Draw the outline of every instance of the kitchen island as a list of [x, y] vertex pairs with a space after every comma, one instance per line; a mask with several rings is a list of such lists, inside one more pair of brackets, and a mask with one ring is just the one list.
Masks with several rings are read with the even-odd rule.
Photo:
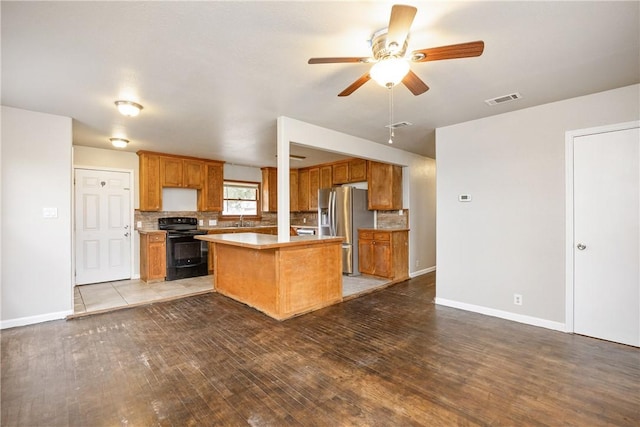
[[248, 305], [278, 320], [282, 320], [325, 307], [342, 301], [342, 284], [341, 237], [293, 236], [287, 242], [279, 242], [277, 236], [257, 233], [241, 233], [237, 234], [216, 234], [196, 236], [196, 238], [210, 243], [213, 250], [213, 287], [217, 292]]

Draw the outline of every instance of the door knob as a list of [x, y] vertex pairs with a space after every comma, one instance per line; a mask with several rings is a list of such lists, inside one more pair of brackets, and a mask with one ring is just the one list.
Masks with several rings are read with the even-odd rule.
[[581, 243], [580, 242], [577, 246], [577, 249], [581, 250], [581, 251], [585, 249], [586, 249], [586, 245], [585, 245]]

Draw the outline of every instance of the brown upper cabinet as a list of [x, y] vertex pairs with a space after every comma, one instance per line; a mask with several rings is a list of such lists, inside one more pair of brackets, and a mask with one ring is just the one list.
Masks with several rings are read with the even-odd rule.
[[320, 167], [314, 167], [309, 169], [309, 211], [317, 211], [318, 205], [318, 191], [320, 187]]
[[212, 160], [178, 156], [174, 155], [144, 151], [138, 152], [140, 166], [139, 175], [140, 211], [160, 211], [162, 207], [162, 187], [194, 188], [198, 190], [198, 210], [203, 211], [222, 211], [223, 183], [223, 168], [224, 162]]
[[224, 180], [223, 176], [224, 168], [224, 163], [219, 161], [204, 161], [204, 185], [201, 191], [199, 191], [198, 204], [200, 211], [213, 212], [222, 212], [223, 208], [223, 198]]
[[309, 169], [298, 169], [298, 209], [303, 212], [310, 210], [309, 197]]
[[333, 184], [332, 171], [332, 165], [324, 165], [319, 167], [320, 179], [320, 183], [319, 188], [323, 189], [324, 188], [331, 188]]
[[290, 212], [297, 212], [299, 209], [298, 201], [299, 197], [298, 178], [298, 169], [291, 169], [290, 172]]
[[348, 162], [340, 162], [332, 164], [332, 178], [333, 184], [341, 184], [348, 183], [349, 175], [348, 168]]
[[[368, 181], [370, 210], [393, 210], [402, 209], [402, 168], [398, 166], [355, 158], [348, 160], [327, 164], [290, 170], [290, 187], [289, 191], [291, 212], [313, 212], [317, 210], [318, 204], [318, 190], [322, 188], [329, 188], [333, 186], [353, 182], [361, 182]], [[261, 207], [263, 212], [277, 212], [277, 168], [271, 167], [261, 168], [262, 174], [262, 192]]]
[[368, 208], [371, 210], [397, 210], [402, 209], [402, 167], [395, 165], [372, 161], [368, 161], [368, 168]]
[[264, 212], [276, 212], [278, 203], [277, 200], [277, 168], [270, 167], [261, 168], [262, 174], [262, 187], [261, 210]]
[[360, 182], [367, 181], [367, 161], [363, 159], [353, 159], [349, 161], [349, 182]]
[[175, 157], [160, 156], [160, 174], [162, 187], [179, 187], [201, 189], [203, 185], [204, 169], [204, 161], [200, 160]]
[[160, 156], [154, 153], [146, 152], [138, 152], [139, 158], [139, 209], [142, 211], [160, 211], [162, 207], [162, 187], [160, 181]]
[[332, 164], [333, 184], [341, 184], [367, 181], [367, 161], [363, 159], [351, 159]]
[[[262, 187], [261, 208], [263, 212], [277, 212], [278, 197], [277, 186], [277, 168], [271, 167], [261, 168], [262, 174]], [[299, 210], [298, 201], [299, 197], [298, 180], [298, 169], [290, 169], [290, 189], [289, 193], [290, 199], [290, 211], [294, 212]]]

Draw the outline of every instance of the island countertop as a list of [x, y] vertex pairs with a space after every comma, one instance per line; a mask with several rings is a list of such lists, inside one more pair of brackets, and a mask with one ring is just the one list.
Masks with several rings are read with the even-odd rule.
[[208, 242], [248, 248], [260, 250], [264, 249], [268, 249], [325, 244], [333, 242], [340, 242], [344, 239], [341, 237], [333, 237], [312, 235], [296, 236], [290, 236], [288, 241], [278, 241], [278, 236], [272, 235], [248, 232], [250, 233], [232, 233], [205, 235], [198, 235], [194, 238]]

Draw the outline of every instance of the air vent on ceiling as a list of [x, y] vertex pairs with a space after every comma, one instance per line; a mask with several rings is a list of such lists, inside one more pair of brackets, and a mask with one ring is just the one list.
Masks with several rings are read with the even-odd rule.
[[501, 104], [507, 102], [508, 102], [522, 98], [522, 96], [520, 93], [516, 92], [508, 95], [501, 96], [491, 99], [485, 100], [485, 104], [486, 103], [491, 106]]
[[412, 125], [412, 123], [405, 121], [400, 121], [402, 122], [392, 123], [394, 124], [385, 125], [385, 127], [392, 129], [396, 129]]

